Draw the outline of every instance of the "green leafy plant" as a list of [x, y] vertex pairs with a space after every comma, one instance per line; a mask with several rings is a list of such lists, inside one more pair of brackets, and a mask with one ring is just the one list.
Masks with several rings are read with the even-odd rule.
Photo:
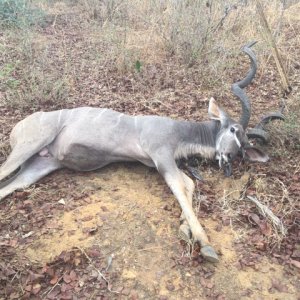
[[135, 63], [135, 68], [137, 72], [140, 72], [141, 70], [142, 65], [140, 61], [138, 59]]
[[5, 90], [9, 88], [12, 89], [18, 88], [19, 82], [18, 80], [14, 78], [13, 73], [15, 69], [15, 65], [10, 63], [6, 64], [0, 69], [0, 88], [2, 88]]
[[29, 0], [0, 0], [0, 26], [5, 27], [21, 27], [33, 25], [37, 23], [44, 18], [44, 14], [42, 10], [37, 8], [32, 7]]

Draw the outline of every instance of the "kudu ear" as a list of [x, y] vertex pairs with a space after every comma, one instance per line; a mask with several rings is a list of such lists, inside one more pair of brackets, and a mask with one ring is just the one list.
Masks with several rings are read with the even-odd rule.
[[215, 99], [212, 97], [209, 102], [209, 104], [208, 113], [211, 119], [220, 121], [223, 124], [227, 122], [228, 118], [229, 118], [227, 114], [224, 110], [219, 107]]
[[257, 148], [252, 146], [247, 146], [245, 147], [244, 148], [244, 152], [246, 156], [250, 161], [255, 162], [266, 162], [269, 160], [269, 156]]

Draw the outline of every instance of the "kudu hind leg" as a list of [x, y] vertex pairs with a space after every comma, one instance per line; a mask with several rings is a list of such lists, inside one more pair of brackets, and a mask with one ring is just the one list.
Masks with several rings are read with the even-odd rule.
[[209, 242], [206, 234], [203, 228], [195, 215], [192, 207], [191, 198], [189, 194], [192, 190], [190, 184], [187, 185], [188, 180], [184, 176], [182, 172], [176, 168], [174, 168], [173, 172], [169, 170], [166, 172], [162, 173], [167, 183], [178, 200], [186, 220], [192, 233], [193, 238], [195, 242], [199, 242], [201, 247], [201, 253], [206, 260], [213, 262], [219, 262], [218, 256], [212, 247]]
[[7, 159], [0, 168], [0, 181], [4, 179], [15, 171], [29, 159], [54, 140], [61, 130], [61, 126], [53, 126], [56, 124], [56, 120], [49, 119], [46, 123], [41, 122], [41, 118], [44, 113], [36, 113], [23, 120], [16, 124], [11, 133], [10, 138], [10, 142], [12, 149], [10, 154]]
[[36, 182], [48, 174], [58, 169], [62, 168], [59, 162], [52, 157], [42, 157], [38, 155], [35, 155], [24, 163], [21, 167], [20, 171], [11, 179], [10, 179], [5, 182], [0, 183], [0, 200], [12, 193], [16, 190], [25, 188]]
[[40, 145], [36, 145], [33, 143], [26, 145], [27, 144], [22, 144], [20, 143], [15, 146], [10, 154], [7, 159], [0, 168], [0, 181], [4, 179], [11, 174], [16, 170], [31, 157], [36, 153], [38, 152]]

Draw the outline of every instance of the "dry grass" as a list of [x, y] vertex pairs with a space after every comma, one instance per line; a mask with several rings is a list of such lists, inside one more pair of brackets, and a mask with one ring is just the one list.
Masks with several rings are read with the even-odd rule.
[[223, 196], [219, 197], [219, 201], [223, 215], [230, 219], [230, 221], [236, 224], [240, 222], [242, 223], [242, 231], [236, 235], [236, 240], [242, 240], [247, 230], [243, 220], [242, 222], [243, 216], [247, 215], [250, 219], [249, 211], [253, 204], [247, 199], [247, 195], [251, 190], [251, 195], [255, 195], [255, 197], [261, 205], [270, 210], [282, 222], [279, 226], [275, 224], [274, 219], [269, 216], [271, 215], [266, 215], [255, 205], [250, 211], [259, 215], [262, 220], [266, 220], [269, 225], [272, 229], [265, 236], [267, 243], [270, 247], [279, 247], [286, 235], [286, 231], [282, 226], [286, 227], [286, 222], [293, 214], [297, 208], [297, 204], [294, 197], [290, 195], [288, 186], [278, 178], [266, 176], [266, 175], [262, 173], [253, 176], [253, 178], [242, 176], [243, 177], [230, 182], [230, 186], [225, 186], [220, 188], [220, 192], [223, 192]]
[[[257, 187], [256, 191], [257, 199], [259, 199], [259, 202], [265, 206], [270, 209], [275, 216], [281, 216], [279, 218], [283, 225], [285, 225], [288, 218], [294, 213], [297, 208], [297, 204], [294, 198], [290, 195], [288, 186], [284, 182], [279, 179], [266, 177], [264, 180], [263, 187], [261, 185], [262, 178], [255, 179], [253, 183], [255, 187]], [[270, 219], [268, 222], [272, 227], [271, 233], [267, 236], [268, 240], [268, 243], [270, 246], [279, 247], [286, 233], [281, 227], [277, 226]], [[276, 191], [276, 193], [273, 192]]]
[[[116, 72], [120, 74], [134, 74], [144, 72], [152, 65], [158, 65], [163, 69], [171, 63], [199, 70], [199, 84], [202, 89], [213, 90], [226, 83], [236, 67], [236, 58], [239, 53], [239, 46], [250, 40], [262, 40], [261, 29], [257, 21], [257, 13], [253, 4], [233, 1], [220, 2], [212, 1], [161, 1], [121, 0], [109, 1], [81, 0], [74, 3], [67, 1], [55, 2], [43, 0], [34, 2], [45, 14], [45, 22], [35, 26], [5, 30], [1, 37], [1, 48], [4, 54], [1, 60], [2, 67], [0, 71], [1, 83], [0, 88], [2, 93], [1, 102], [16, 107], [26, 107], [34, 105], [53, 104], [57, 106], [64, 106], [75, 98], [80, 97], [86, 81], [99, 81], [99, 76], [106, 72]], [[266, 14], [271, 27], [277, 34], [277, 39], [281, 53], [290, 53], [283, 59], [289, 72], [297, 59], [293, 56], [295, 44], [299, 42], [297, 35], [286, 44], [286, 35], [292, 27], [296, 31], [295, 19], [291, 17], [293, 10], [288, 8], [283, 14], [279, 1], [264, 1]], [[267, 44], [260, 42], [257, 52], [264, 56], [270, 52]], [[267, 71], [271, 58], [261, 59], [261, 70]], [[222, 98], [224, 91], [217, 90]], [[142, 66], [138, 69], [137, 62]]]

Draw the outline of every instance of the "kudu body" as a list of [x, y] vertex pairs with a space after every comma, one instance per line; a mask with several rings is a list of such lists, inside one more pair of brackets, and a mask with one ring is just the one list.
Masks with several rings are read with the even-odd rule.
[[125, 161], [138, 161], [150, 167], [155, 167], [165, 180], [179, 202], [182, 210], [183, 223], [181, 227], [182, 231], [190, 231], [195, 242], [199, 242], [201, 246], [201, 253], [207, 259], [214, 262], [218, 261], [218, 256], [210, 245], [207, 237], [192, 209], [192, 199], [194, 188], [194, 183], [188, 176], [177, 167], [175, 159], [196, 154], [209, 159], [218, 159], [221, 166], [230, 174], [230, 163], [239, 152], [246, 152], [252, 160], [266, 161], [268, 157], [248, 144], [245, 132], [250, 116], [250, 105], [247, 98], [242, 89], [251, 82], [255, 74], [256, 66], [255, 57], [249, 46], [243, 48], [251, 60], [253, 66], [245, 79], [233, 85], [233, 91], [239, 98], [243, 106], [243, 115], [240, 122], [233, 121], [223, 109], [219, 107], [214, 99], [210, 100], [208, 110], [211, 120], [202, 123], [183, 121], [177, 121], [169, 118], [156, 116], [130, 116], [107, 109], [85, 107], [48, 112], [36, 112], [18, 123], [12, 131], [10, 138], [12, 152], [0, 169], [0, 182], [19, 168], [16, 174], [0, 184], [0, 200], [17, 189], [26, 188], [51, 172], [63, 168], [85, 171], [98, 169], [112, 162]]

